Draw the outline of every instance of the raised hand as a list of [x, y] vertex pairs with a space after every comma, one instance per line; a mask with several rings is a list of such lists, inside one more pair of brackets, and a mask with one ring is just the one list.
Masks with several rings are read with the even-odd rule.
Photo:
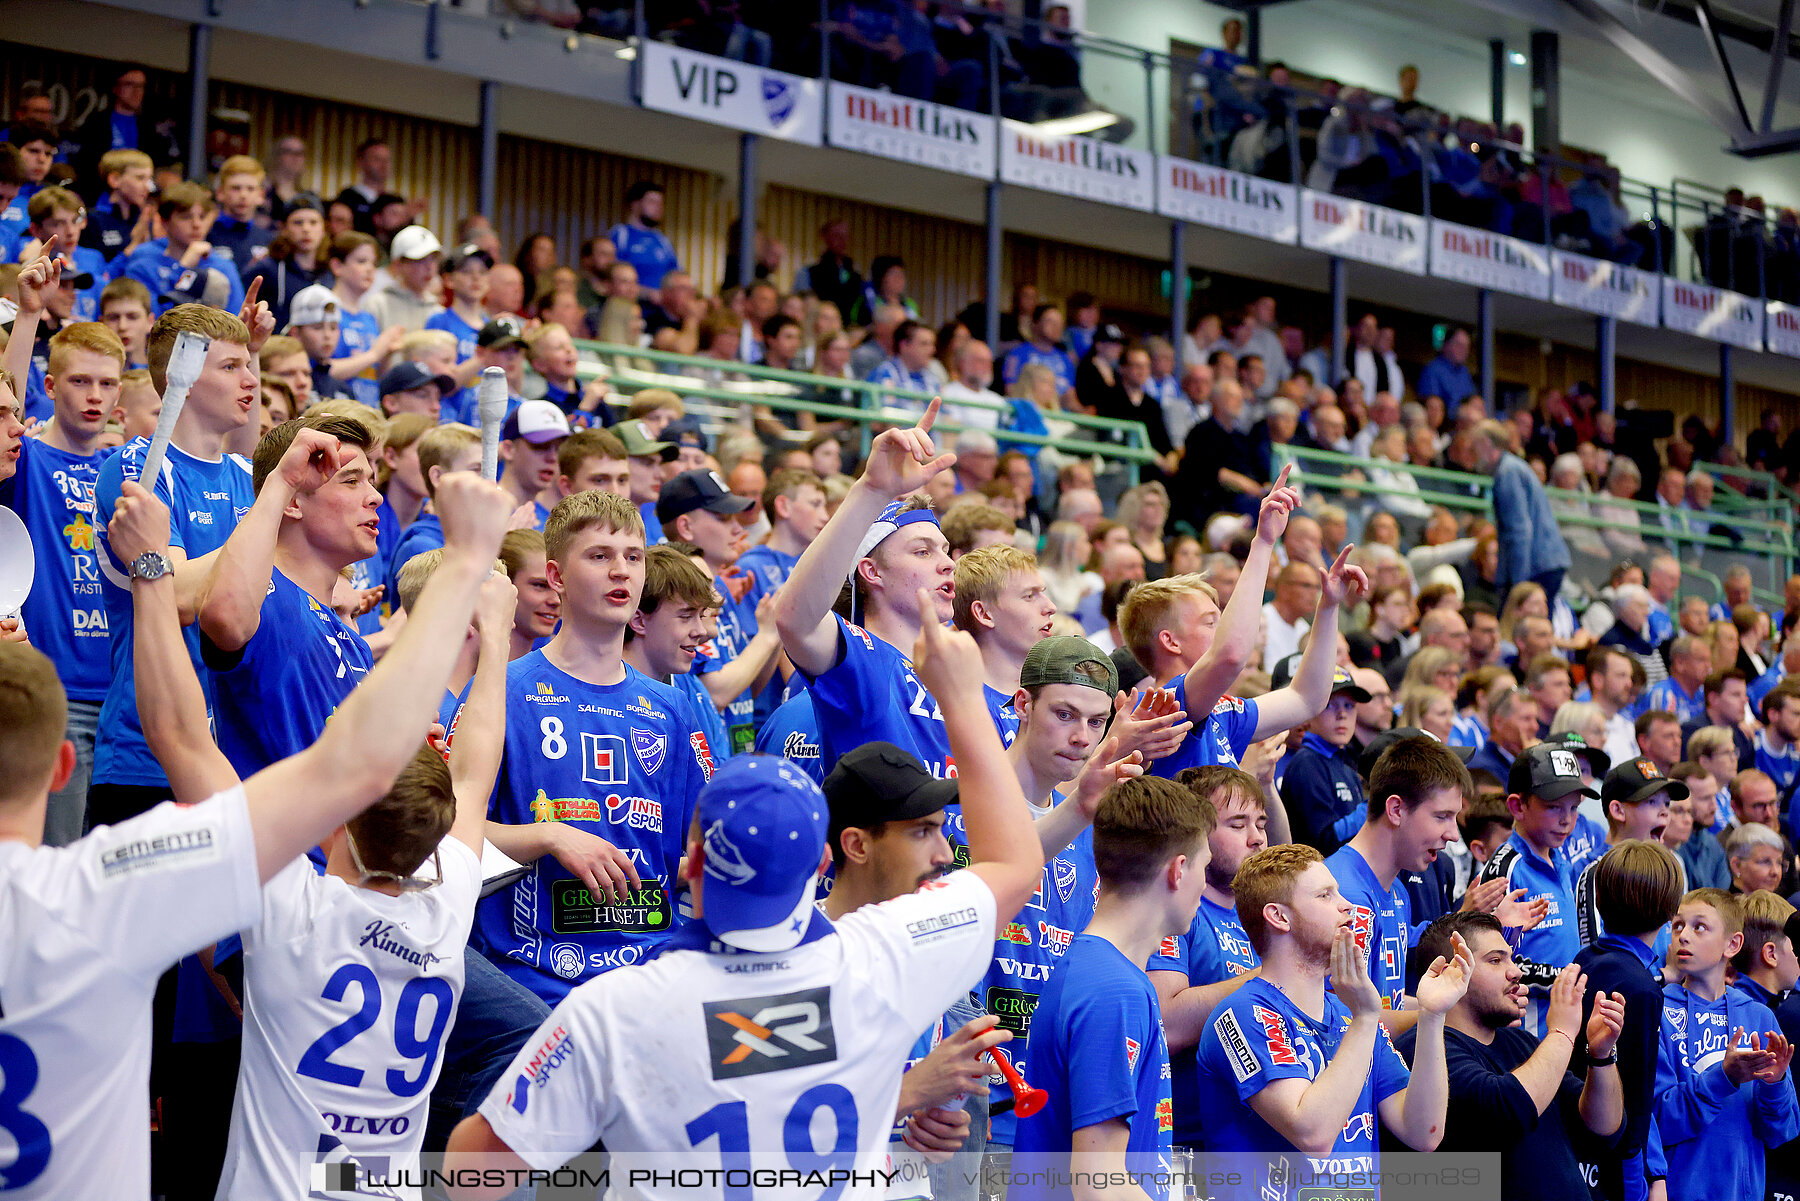
[[1473, 955], [1460, 935], [1453, 935], [1454, 956], [1447, 962], [1443, 956], [1438, 957], [1422, 977], [1415, 993], [1421, 1012], [1441, 1016], [1449, 1012], [1466, 994], [1473, 972]]
[[1271, 547], [1279, 542], [1284, 532], [1290, 515], [1300, 504], [1300, 496], [1297, 488], [1290, 486], [1288, 482], [1293, 466], [1291, 462], [1284, 466], [1267, 497], [1261, 502], [1256, 527], [1256, 538]]
[[134, 480], [125, 480], [122, 485], [122, 492], [107, 527], [107, 539], [113, 554], [127, 565], [146, 552], [168, 553], [170, 541], [170, 517], [168, 509], [161, 500]]
[[733, 566], [724, 570], [719, 577], [729, 590], [734, 601], [741, 602], [750, 591], [754, 582], [751, 576], [739, 567]]
[[508, 523], [509, 531], [532, 529], [536, 527], [536, 504], [534, 500], [528, 500], [515, 508], [510, 515]]
[[276, 476], [297, 495], [309, 495], [333, 478], [341, 465], [341, 447], [336, 437], [317, 430], [302, 428], [278, 463]]
[[1781, 1033], [1770, 1032], [1767, 1036], [1767, 1040], [1764, 1051], [1769, 1060], [1765, 1065], [1754, 1073], [1754, 1078], [1763, 1083], [1774, 1084], [1781, 1082], [1786, 1074], [1794, 1053], [1794, 1047]]
[[1548, 914], [1550, 901], [1547, 893], [1527, 901], [1522, 896], [1527, 890], [1520, 888], [1508, 893], [1494, 909], [1494, 913], [1503, 926], [1528, 931], [1534, 929]]
[[457, 472], [444, 477], [438, 486], [432, 505], [444, 529], [447, 547], [485, 561], [493, 560], [507, 531], [508, 519], [513, 508], [511, 497], [497, 485], [483, 479], [476, 472]]
[[1268, 738], [1252, 744], [1241, 760], [1240, 768], [1258, 781], [1268, 798], [1276, 798], [1275, 779], [1276, 769], [1285, 752], [1288, 731], [1282, 730]]
[[345, 579], [340, 576], [333, 590], [332, 607], [344, 620], [353, 621], [375, 608], [384, 592], [383, 585], [361, 590], [354, 587]]
[[1348, 565], [1347, 560], [1354, 544], [1345, 544], [1324, 575], [1320, 603], [1321, 607], [1338, 607], [1357, 604], [1367, 595], [1370, 586], [1367, 576], [1361, 568]]
[[1115, 733], [1100, 745], [1087, 762], [1074, 784], [1074, 797], [1083, 815], [1091, 822], [1105, 793], [1116, 782], [1141, 776], [1144, 772], [1144, 761], [1139, 751], [1121, 752], [1121, 738]]
[[1546, 1018], [1546, 1032], [1561, 1032], [1568, 1038], [1572, 1047], [1581, 1028], [1581, 1009], [1586, 987], [1586, 975], [1578, 965], [1570, 964], [1560, 971], [1551, 988]]
[[1601, 991], [1594, 999], [1594, 1008], [1586, 1028], [1586, 1039], [1589, 1053], [1592, 1058], [1606, 1058], [1612, 1054], [1623, 1029], [1625, 1018], [1625, 998], [1622, 992], [1605, 993]]
[[[1382, 995], [1371, 979], [1366, 955], [1357, 948], [1355, 932], [1347, 927], [1340, 930], [1333, 943], [1330, 955], [1330, 974], [1333, 991], [1350, 1010], [1353, 1017], [1377, 1015], [1383, 1010]], [[1443, 962], [1440, 958], [1433, 968], [1440, 968]], [[1421, 990], [1427, 981], [1421, 980]]]
[[955, 464], [955, 454], [938, 454], [929, 433], [941, 407], [941, 399], [935, 396], [916, 425], [889, 429], [878, 436], [872, 446], [863, 478], [878, 494], [891, 501], [918, 490], [939, 473]]
[[1117, 693], [1109, 742], [1116, 741], [1116, 754], [1108, 758], [1123, 758], [1136, 751], [1145, 764], [1167, 757], [1178, 750], [1193, 726], [1172, 691], [1148, 686], [1137, 694], [1135, 702], [1124, 692]]
[[503, 572], [495, 571], [483, 582], [476, 607], [475, 620], [477, 628], [484, 632], [497, 630], [504, 634], [512, 628], [517, 606], [517, 589], [512, 580]]
[[250, 339], [247, 348], [253, 355], [258, 354], [269, 337], [274, 333], [275, 320], [268, 303], [257, 300], [263, 281], [263, 276], [254, 276], [248, 285], [239, 315], [249, 331]]
[[58, 236], [53, 234], [44, 244], [40, 255], [20, 271], [16, 283], [18, 309], [21, 316], [41, 313], [45, 309], [48, 299], [60, 286], [63, 263], [54, 253]]
[[1766, 1074], [1776, 1059], [1771, 1053], [1763, 1048], [1759, 1034], [1750, 1034], [1746, 1040], [1744, 1029], [1738, 1026], [1732, 1032], [1722, 1066], [1727, 1078], [1735, 1085], [1741, 1085], [1759, 1077], [1759, 1073]]
[[[984, 679], [984, 670], [980, 651], [971, 635], [928, 619], [923, 624], [913, 652], [914, 673], [939, 705], [946, 707], [959, 699], [981, 698]], [[931, 593], [922, 587], [917, 594], [920, 612], [929, 615], [935, 611]]]

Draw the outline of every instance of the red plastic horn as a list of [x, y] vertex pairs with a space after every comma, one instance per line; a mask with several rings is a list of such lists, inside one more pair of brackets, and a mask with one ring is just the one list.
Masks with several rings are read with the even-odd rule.
[[1048, 1093], [1044, 1090], [1030, 1087], [1009, 1059], [996, 1048], [988, 1052], [1012, 1091], [1014, 1099], [1014, 1112], [1018, 1117], [1027, 1118], [1041, 1110], [1048, 1100]]

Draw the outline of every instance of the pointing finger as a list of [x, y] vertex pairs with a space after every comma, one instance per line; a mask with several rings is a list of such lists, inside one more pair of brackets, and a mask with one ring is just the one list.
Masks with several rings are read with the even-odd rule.
[[941, 397], [934, 396], [930, 402], [924, 414], [916, 426], [917, 430], [923, 433], [928, 433], [937, 419], [941, 406]]

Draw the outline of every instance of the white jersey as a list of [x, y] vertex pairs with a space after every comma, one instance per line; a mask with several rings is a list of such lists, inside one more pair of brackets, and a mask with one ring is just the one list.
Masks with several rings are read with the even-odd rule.
[[255, 920], [259, 902], [258, 871], [244, 793], [241, 785], [195, 806], [162, 805], [132, 820], [98, 830], [64, 849], [0, 843], [0, 1190], [13, 1199], [150, 1196], [148, 1104], [152, 998], [159, 976], [174, 963]]
[[305, 1197], [322, 1184], [314, 1165], [356, 1161], [375, 1173], [415, 1165], [422, 1144], [431, 1089], [441, 1069], [443, 1047], [463, 987], [464, 957], [481, 883], [480, 860], [460, 840], [447, 837], [439, 847], [444, 883], [434, 888], [392, 896], [317, 873], [309, 859], [296, 859], [267, 883], [261, 921], [244, 932], [245, 999], [243, 1048], [225, 1166], [216, 1197], [233, 1201]]
[[[879, 1201], [885, 1192], [888, 1148], [904, 1066], [916, 1038], [979, 980], [992, 957], [996, 900], [980, 877], [963, 870], [888, 902], [862, 907], [835, 923], [835, 934], [774, 954], [715, 954], [683, 950], [597, 977], [572, 991], [527, 1043], [480, 1109], [498, 1136], [534, 1169], [556, 1168], [601, 1139], [612, 1156], [609, 1196], [688, 1201], [727, 1195], [720, 1171], [751, 1167], [795, 1174], [755, 1189], [757, 1201], [817, 1199], [822, 1193], [851, 1201]], [[709, 1174], [698, 1184], [629, 1178], [633, 1163], [661, 1170], [699, 1168]], [[830, 1191], [805, 1176], [835, 1171], [857, 1174]]]

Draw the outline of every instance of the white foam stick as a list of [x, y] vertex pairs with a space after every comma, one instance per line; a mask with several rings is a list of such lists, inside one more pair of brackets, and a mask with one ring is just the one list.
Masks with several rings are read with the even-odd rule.
[[477, 388], [477, 405], [481, 429], [482, 463], [481, 471], [484, 479], [497, 482], [499, 436], [506, 412], [508, 393], [504, 370], [498, 366], [490, 366], [482, 372]]
[[186, 402], [189, 391], [201, 372], [211, 340], [203, 335], [185, 331], [177, 335], [167, 366], [165, 391], [159, 419], [142, 467], [140, 483], [153, 492], [173, 429]]

